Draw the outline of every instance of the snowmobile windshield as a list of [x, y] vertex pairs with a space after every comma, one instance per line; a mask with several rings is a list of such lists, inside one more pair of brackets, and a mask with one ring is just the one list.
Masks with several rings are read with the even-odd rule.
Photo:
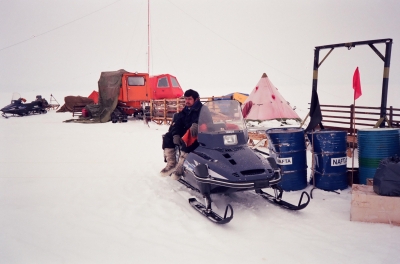
[[21, 98], [21, 95], [19, 93], [15, 92], [12, 94], [12, 98], [11, 101], [17, 100]]
[[233, 100], [218, 100], [216, 101], [211, 101], [204, 103], [200, 113], [199, 120], [199, 129], [198, 127], [200, 133], [229, 133], [241, 131], [245, 130], [246, 128], [243, 117], [241, 111], [240, 105], [237, 101]]

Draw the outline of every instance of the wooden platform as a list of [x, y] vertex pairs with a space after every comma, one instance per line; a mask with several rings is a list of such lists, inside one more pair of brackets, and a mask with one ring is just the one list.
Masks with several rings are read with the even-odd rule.
[[385, 223], [400, 226], [400, 197], [396, 197], [382, 196], [376, 194], [373, 190], [373, 186], [369, 185], [363, 185], [353, 184], [352, 189], [351, 209], [350, 216], [350, 221], [356, 221], [376, 223]]
[[[261, 146], [266, 147], [268, 146], [268, 142], [266, 134], [254, 132], [249, 132], [248, 134], [249, 138], [248, 145], [254, 147]], [[253, 142], [256, 141], [258, 142]]]

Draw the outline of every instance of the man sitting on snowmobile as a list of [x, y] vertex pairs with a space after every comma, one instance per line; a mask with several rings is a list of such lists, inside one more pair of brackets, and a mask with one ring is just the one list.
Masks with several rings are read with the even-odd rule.
[[36, 99], [35, 101], [39, 102], [39, 106], [43, 108], [45, 108], [49, 105], [48, 104], [47, 100], [40, 95], [38, 95], [37, 94]]
[[[187, 145], [182, 141], [182, 137], [186, 134], [192, 138], [197, 138], [198, 128], [198, 123], [200, 111], [203, 106], [200, 100], [198, 92], [190, 89], [184, 93], [185, 102], [185, 106], [182, 111], [174, 115], [173, 121], [167, 133], [163, 135], [163, 142], [162, 146], [167, 164], [165, 168], [161, 170], [160, 174], [164, 177], [169, 175], [173, 172], [171, 178], [175, 180], [179, 180], [183, 174], [183, 163], [188, 153], [197, 148], [199, 144], [196, 139], [191, 145]], [[176, 145], [181, 148], [179, 160], [176, 163], [176, 152], [175, 147]]]

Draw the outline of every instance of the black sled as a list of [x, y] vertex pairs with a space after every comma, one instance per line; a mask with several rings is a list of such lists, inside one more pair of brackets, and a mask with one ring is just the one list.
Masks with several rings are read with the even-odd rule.
[[[179, 182], [189, 188], [201, 194], [205, 200], [204, 204], [191, 197], [188, 201], [192, 207], [212, 222], [219, 224], [225, 224], [231, 221], [233, 217], [233, 209], [231, 205], [227, 205], [223, 216], [218, 215], [211, 209], [211, 194], [226, 194], [245, 191], [253, 191], [268, 201], [283, 208], [291, 210], [301, 210], [308, 205], [310, 198], [307, 192], [303, 192], [297, 205], [291, 204], [282, 200], [283, 190], [277, 185], [281, 180], [280, 170], [272, 157], [265, 158], [247, 145], [247, 130], [243, 119], [239, 103], [233, 100], [221, 100], [208, 102], [202, 107], [199, 119], [198, 139], [199, 147], [187, 155], [183, 165], [184, 173]], [[262, 190], [270, 187], [274, 194], [272, 195]]]
[[6, 106], [1, 109], [0, 110], [2, 113], [1, 115], [6, 118], [10, 117], [11, 116], [26, 116], [34, 114], [43, 114], [47, 113], [47, 109], [48, 105], [47, 101], [40, 96], [41, 95], [36, 96], [36, 100], [31, 102], [32, 103], [25, 103], [26, 101], [25, 99], [21, 97], [18, 93], [14, 93], [12, 97], [11, 104], [10, 104]]

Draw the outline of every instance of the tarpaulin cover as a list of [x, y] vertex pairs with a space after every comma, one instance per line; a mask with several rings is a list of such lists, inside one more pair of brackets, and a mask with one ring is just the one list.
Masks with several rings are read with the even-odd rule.
[[59, 112], [73, 112], [74, 106], [79, 106], [83, 108], [87, 105], [92, 104], [95, 102], [93, 100], [87, 97], [77, 96], [66, 96], [64, 99], [65, 103], [61, 108], [56, 111]]
[[373, 189], [376, 194], [384, 196], [400, 196], [400, 158], [396, 156], [396, 157], [387, 158], [382, 160], [374, 176], [373, 183]]
[[118, 103], [118, 96], [119, 96], [122, 79], [122, 75], [127, 72], [122, 69], [121, 70], [108, 72], [102, 72], [100, 78], [98, 82], [98, 88], [99, 92], [98, 103], [97, 105], [88, 105], [87, 108], [90, 114], [92, 122], [98, 122], [102, 123], [107, 122], [111, 120], [111, 115]]
[[262, 121], [276, 119], [301, 119], [279, 92], [277, 88], [273, 85], [266, 74], [264, 73], [256, 86], [252, 91], [249, 96], [243, 104], [242, 108], [246, 107], [247, 112], [245, 118], [245, 119], [250, 120], [255, 120]]

